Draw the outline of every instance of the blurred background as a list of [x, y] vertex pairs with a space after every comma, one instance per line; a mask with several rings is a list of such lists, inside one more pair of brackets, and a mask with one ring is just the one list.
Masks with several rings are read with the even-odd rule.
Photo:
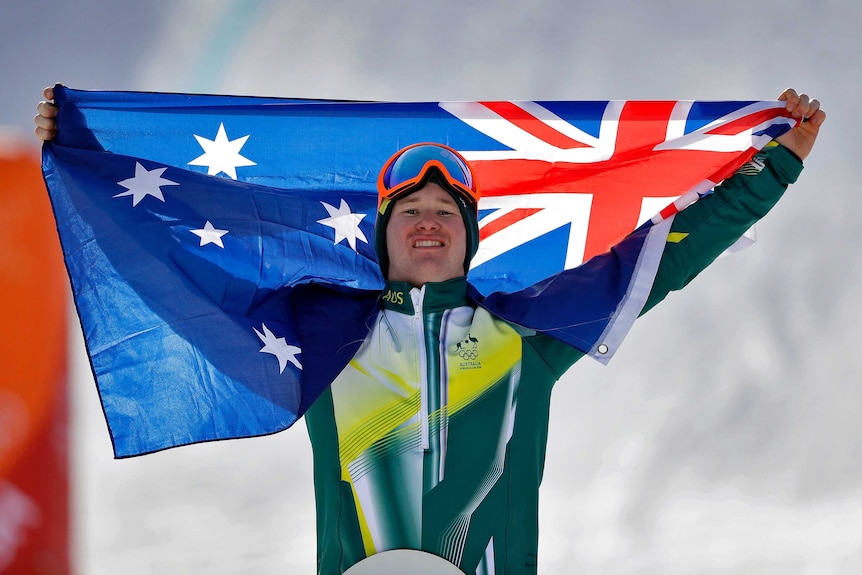
[[862, 203], [854, 187], [862, 177], [857, 130], [862, 46], [858, 24], [862, 7], [844, 0], [667, 1], [356, 1], [78, 0], [71, 2], [0, 0], [0, 276], [2, 324], [0, 390], [0, 573], [146, 574], [315, 573], [315, 543], [310, 451], [303, 425], [275, 436], [186, 447], [138, 458], [115, 461], [74, 313], [40, 176], [32, 120], [43, 87], [59, 81], [74, 88], [389, 100], [562, 99], [773, 99], [789, 85], [819, 97], [830, 117], [799, 181], [758, 228], [758, 243], [738, 256], [721, 259], [691, 285], [642, 318], [609, 368], [582, 361], [557, 384], [542, 497], [539, 572], [544, 575], [595, 574], [854, 574], [862, 572], [862, 303], [862, 267], [860, 263]]

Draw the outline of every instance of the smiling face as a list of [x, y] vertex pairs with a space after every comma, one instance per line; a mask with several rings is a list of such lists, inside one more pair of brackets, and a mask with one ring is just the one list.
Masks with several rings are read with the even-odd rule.
[[393, 281], [403, 281], [417, 287], [429, 282], [440, 282], [465, 275], [464, 266], [466, 254], [466, 234], [465, 225], [456, 202], [445, 189], [430, 181], [425, 186], [394, 203], [386, 231], [386, 238], [389, 261], [388, 278]]

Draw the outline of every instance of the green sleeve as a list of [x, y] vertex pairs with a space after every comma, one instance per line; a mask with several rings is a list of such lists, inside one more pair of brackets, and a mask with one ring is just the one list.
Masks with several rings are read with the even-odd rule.
[[526, 366], [533, 355], [538, 360], [533, 363], [537, 365], [543, 365], [548, 374], [551, 374], [550, 385], [560, 378], [572, 365], [582, 358], [586, 354], [571, 346], [550, 336], [541, 333], [524, 339], [524, 372], [530, 374], [530, 381], [535, 380], [537, 369], [527, 370]]
[[678, 213], [672, 225], [652, 289], [642, 314], [661, 301], [670, 291], [682, 289], [698, 274], [734, 243], [778, 202], [788, 185], [796, 181], [803, 167], [797, 156], [783, 146], [775, 145], [759, 153], [735, 174], [716, 187], [714, 191]]

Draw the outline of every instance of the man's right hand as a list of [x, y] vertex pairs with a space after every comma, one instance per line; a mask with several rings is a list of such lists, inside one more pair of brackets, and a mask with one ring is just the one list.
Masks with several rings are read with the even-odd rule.
[[34, 132], [38, 139], [44, 141], [50, 141], [56, 136], [57, 128], [57, 123], [56, 119], [58, 108], [53, 104], [54, 94], [53, 87], [46, 87], [43, 91], [42, 97], [45, 99], [39, 103], [37, 107], [37, 114], [34, 118], [35, 128]]

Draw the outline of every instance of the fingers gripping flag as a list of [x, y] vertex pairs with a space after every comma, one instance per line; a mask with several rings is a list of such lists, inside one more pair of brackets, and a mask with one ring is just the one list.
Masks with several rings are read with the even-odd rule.
[[[480, 204], [480, 248], [468, 278], [484, 295], [522, 290], [605, 251], [662, 208], [671, 213], [724, 179], [774, 137], [793, 125], [779, 102], [545, 102], [374, 103], [193, 95], [76, 91], [57, 86], [59, 137], [44, 148], [43, 165], [80, 319], [117, 457], [129, 456], [194, 442], [271, 433], [290, 427], [338, 372], [326, 354], [339, 353], [349, 361], [382, 282], [369, 238], [373, 236], [377, 171], [392, 153], [410, 143], [435, 140], [460, 150], [476, 169], [483, 195]], [[594, 343], [592, 335], [574, 337], [586, 353]], [[316, 285], [349, 297], [322, 297]]]

